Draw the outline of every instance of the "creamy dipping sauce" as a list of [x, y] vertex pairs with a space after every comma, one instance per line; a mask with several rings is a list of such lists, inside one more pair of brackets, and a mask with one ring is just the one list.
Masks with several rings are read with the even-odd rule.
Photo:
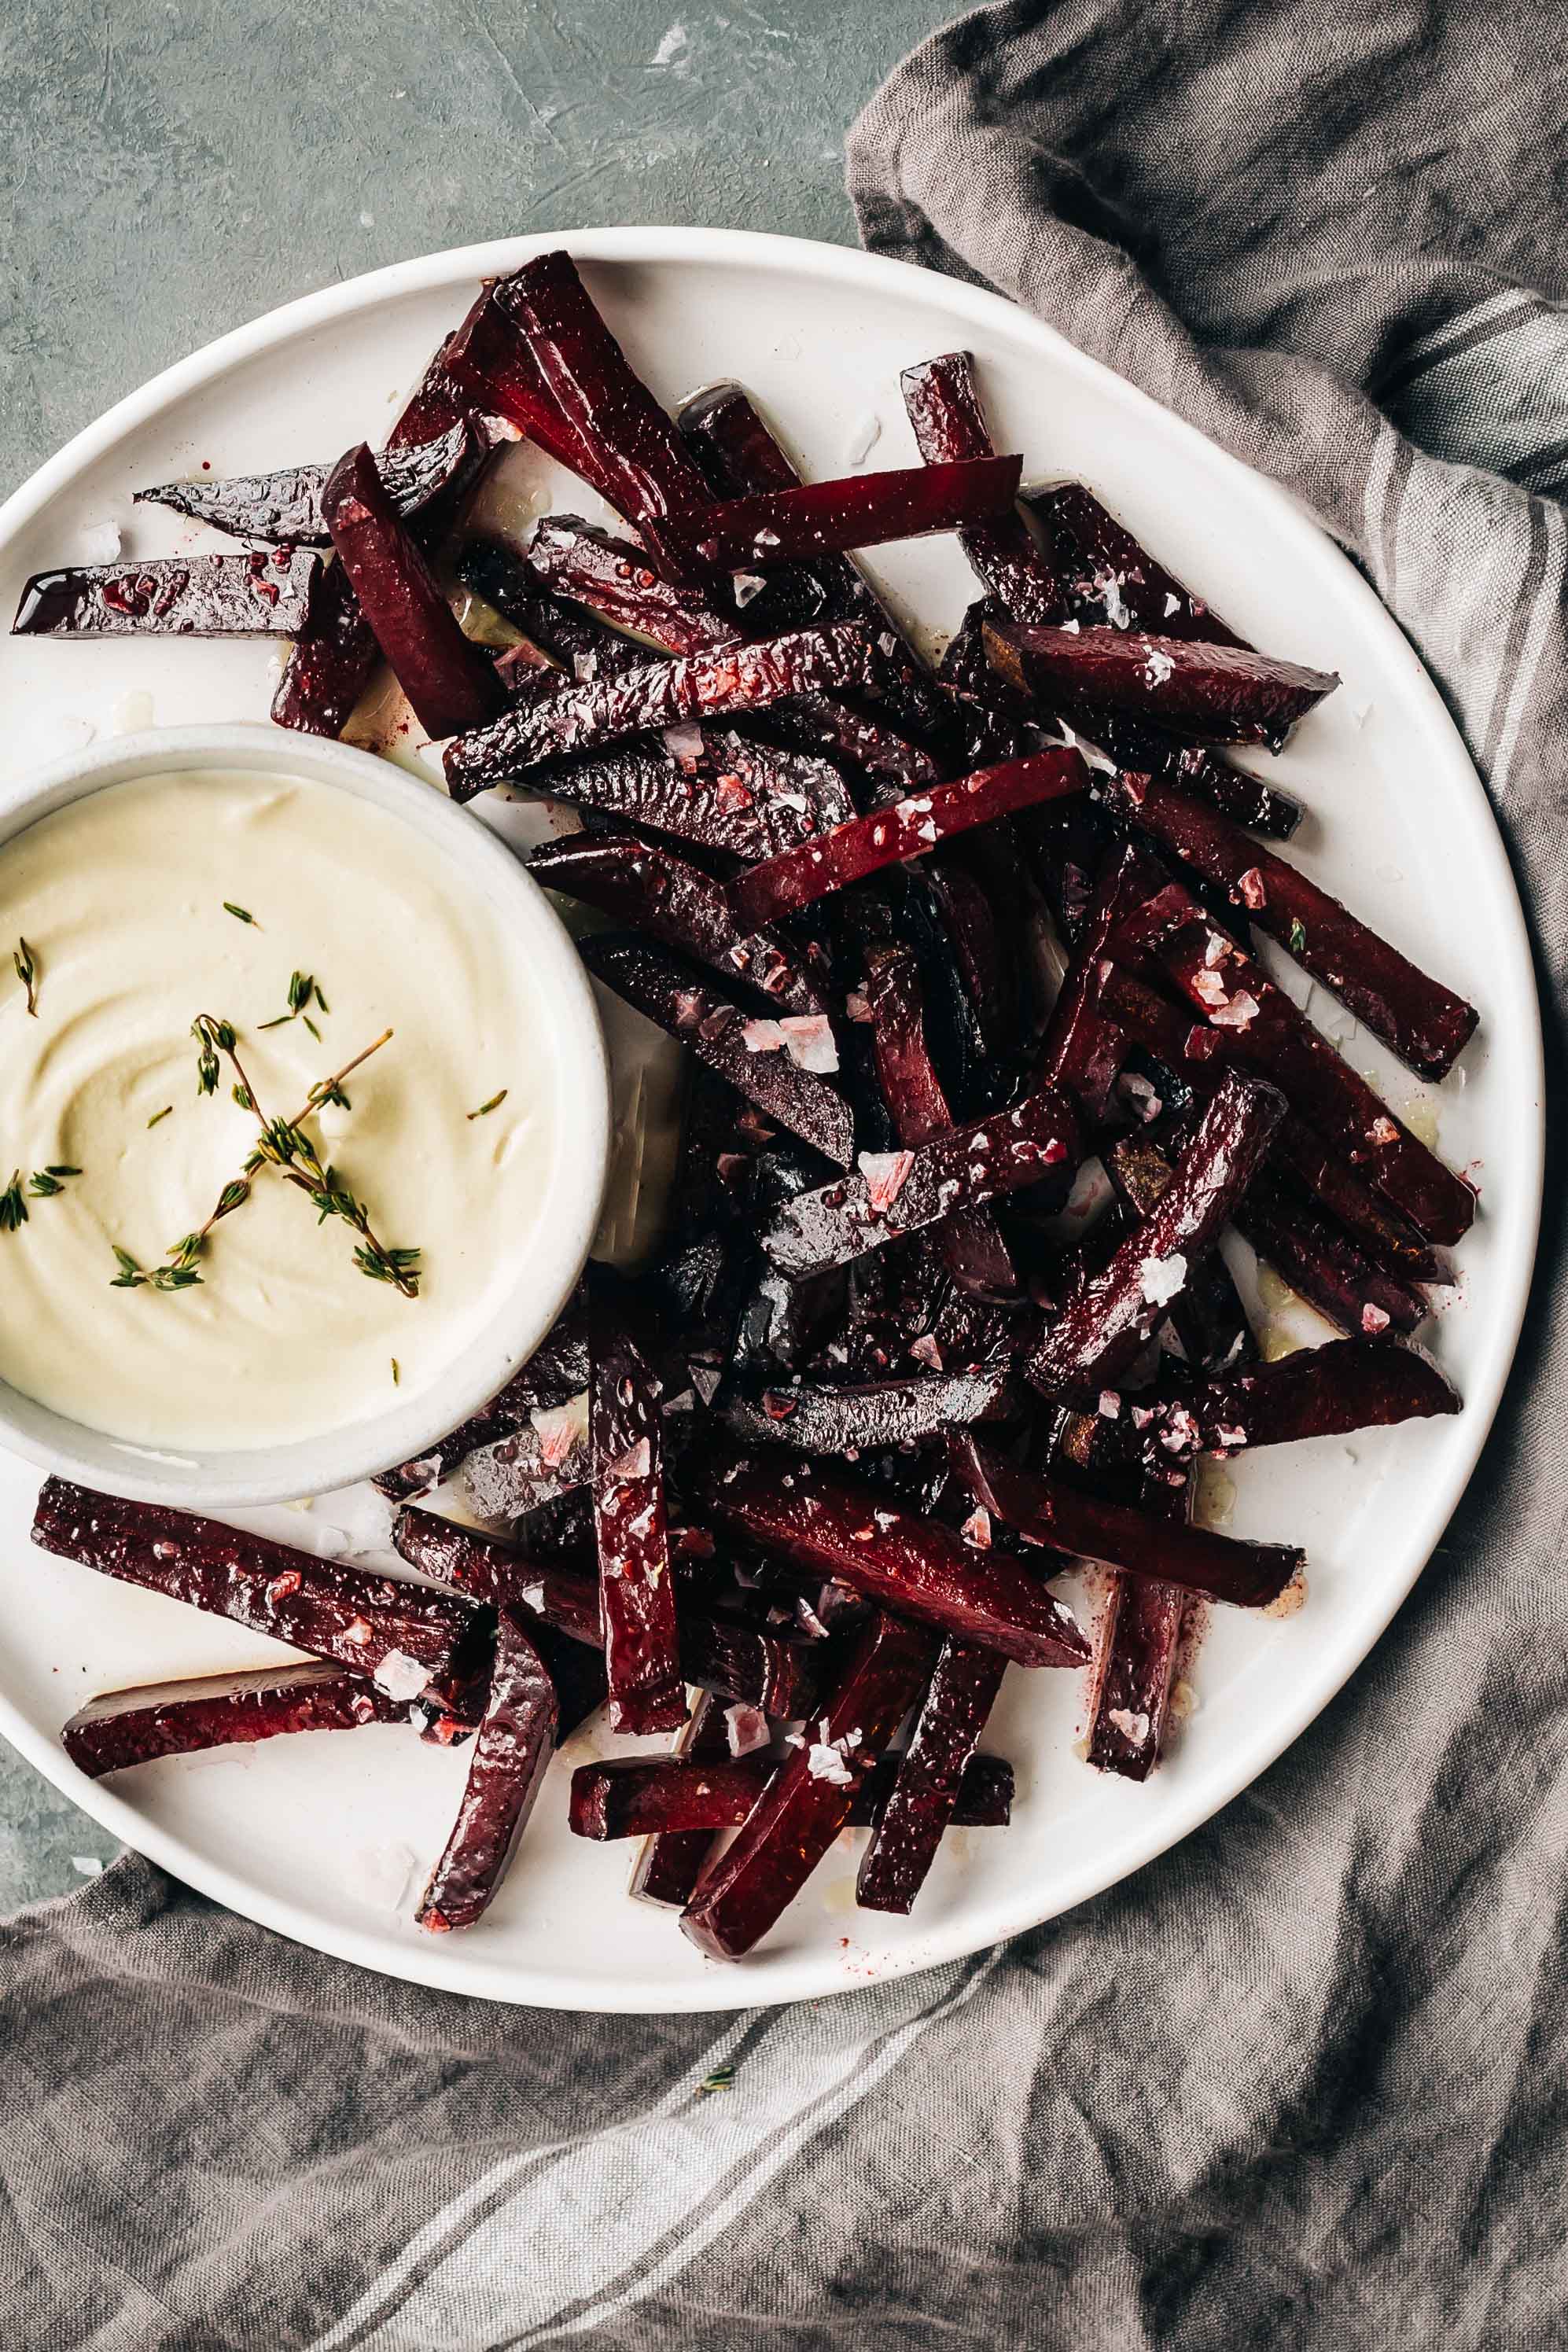
[[[556, 1082], [524, 961], [500, 917], [427, 840], [394, 814], [324, 783], [240, 772], [187, 772], [105, 788], [0, 845], [0, 1181], [58, 1165], [80, 1168], [58, 1195], [28, 1199], [26, 1224], [0, 1235], [0, 1379], [50, 1409], [131, 1444], [174, 1451], [263, 1447], [342, 1428], [433, 1390], [469, 1349], [534, 1245], [558, 1139]], [[291, 1118], [313, 1087], [390, 1027], [395, 1037], [344, 1085], [351, 1108], [323, 1108], [306, 1131], [366, 1206], [380, 1241], [421, 1251], [416, 1300], [355, 1268], [355, 1234], [267, 1169], [255, 1178], [250, 1199], [213, 1230], [195, 1287], [176, 1293], [113, 1288], [118, 1244], [149, 1270], [205, 1219], [257, 1143], [257, 1119], [234, 1103], [226, 1064], [216, 1095], [200, 1096], [192, 1020], [203, 1013], [228, 1021], [266, 1114]], [[328, 1006], [277, 1027], [294, 972], [314, 975]], [[38, 1018], [30, 1018], [10, 958], [23, 939], [37, 957]]]

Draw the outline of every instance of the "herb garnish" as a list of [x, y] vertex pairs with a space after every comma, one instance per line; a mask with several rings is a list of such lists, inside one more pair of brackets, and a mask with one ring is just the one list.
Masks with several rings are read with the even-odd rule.
[[58, 1195], [65, 1190], [67, 1181], [82, 1174], [79, 1167], [56, 1164], [30, 1173], [25, 1193], [21, 1169], [15, 1171], [9, 1185], [0, 1194], [0, 1232], [15, 1232], [30, 1220], [26, 1198], [44, 1199]]
[[393, 1381], [395, 1386], [400, 1385], [401, 1378], [401, 1371], [398, 1359], [395, 1356], [390, 1359]]
[[1307, 944], [1307, 934], [1305, 927], [1299, 918], [1292, 918], [1289, 928], [1289, 944], [1291, 950], [1298, 954]]
[[42, 1171], [35, 1171], [30, 1179], [28, 1190], [33, 1198], [47, 1198], [59, 1194], [65, 1188], [65, 1181], [79, 1176], [81, 1169], [62, 1164], [50, 1166]]
[[159, 1110], [147, 1121], [147, 1128], [149, 1131], [172, 1114], [174, 1106], [169, 1105]]
[[28, 1212], [22, 1190], [21, 1171], [18, 1168], [14, 1173], [9, 1185], [0, 1195], [0, 1232], [15, 1232], [28, 1220]]
[[24, 938], [19, 940], [17, 948], [13, 951], [13, 961], [17, 976], [26, 992], [26, 1011], [34, 1018], [37, 1018], [37, 971], [35, 953]]
[[697, 2087], [695, 2095], [699, 2096], [729, 2090], [733, 2085], [737, 2069], [733, 2064], [716, 2067]]
[[241, 922], [257, 928], [260, 928], [252, 913], [247, 909], [232, 902], [223, 902], [224, 910]]
[[466, 1115], [468, 1121], [472, 1122], [491, 1113], [507, 1098], [510, 1088], [503, 1088], [487, 1101]]
[[[258, 1150], [260, 1160], [276, 1167], [287, 1181], [304, 1192], [318, 1211], [319, 1223], [335, 1216], [362, 1236], [353, 1253], [355, 1265], [369, 1278], [390, 1283], [410, 1300], [418, 1296], [420, 1250], [416, 1247], [387, 1247], [373, 1231], [366, 1206], [342, 1180], [334, 1167], [323, 1162], [299, 1119], [268, 1119], [237, 1053], [233, 1026], [203, 1013], [192, 1026], [199, 1046], [203, 1071], [222, 1054], [237, 1075], [236, 1097], [254, 1112], [263, 1129]], [[313, 1089], [308, 1109], [318, 1108], [340, 1084], [337, 1078]]]
[[313, 998], [324, 1013], [329, 1010], [312, 975], [295, 971], [291, 976], [288, 992], [289, 1009], [286, 1013], [260, 1024], [261, 1031], [268, 1031], [301, 1018], [306, 1028], [319, 1043], [321, 1034], [307, 1010]]

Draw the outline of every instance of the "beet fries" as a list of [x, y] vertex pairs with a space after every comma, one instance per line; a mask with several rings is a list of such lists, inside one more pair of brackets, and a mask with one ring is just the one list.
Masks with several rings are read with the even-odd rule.
[[[1020, 461], [994, 451], [976, 365], [959, 352], [907, 369], [901, 384], [922, 466], [805, 482], [740, 385], [721, 383], [668, 416], [559, 250], [484, 289], [427, 368], [382, 453], [139, 494], [257, 548], [38, 573], [15, 624], [23, 633], [296, 635], [273, 714], [282, 724], [340, 732], [384, 652], [462, 800], [499, 784], [583, 815], [531, 856], [535, 878], [626, 927], [581, 940], [589, 971], [690, 1051], [689, 1102], [668, 1232], [635, 1272], [592, 1266], [535, 1356], [479, 1414], [376, 1483], [399, 1504], [450, 1480], [455, 1518], [402, 1507], [392, 1543], [426, 1582], [399, 1582], [190, 1516], [45, 1483], [37, 1545], [295, 1645], [309, 1662], [104, 1696], [70, 1718], [64, 1744], [88, 1774], [312, 1728], [412, 1721], [432, 1743], [475, 1738], [462, 1808], [417, 1914], [437, 1933], [468, 1926], [492, 1899], [560, 1740], [606, 1700], [616, 1733], [672, 1732], [671, 1752], [582, 1761], [570, 1779], [569, 1826], [589, 1841], [638, 1840], [632, 1895], [671, 1909], [708, 1958], [751, 1951], [845, 1828], [868, 1828], [856, 1893], [864, 1910], [909, 1911], [948, 1827], [1008, 1821], [1012, 1768], [975, 1751], [1006, 1666], [1089, 1668], [1087, 1760], [1134, 1782], [1156, 1767], [1180, 1711], [1172, 1693], [1207, 1603], [1285, 1612], [1305, 1594], [1301, 1552], [1203, 1526], [1198, 1458], [1453, 1414], [1461, 1402], [1432, 1360], [1408, 1345], [1476, 1199], [1339, 1055], [1249, 950], [1256, 924], [1424, 1077], [1447, 1074], [1475, 1028], [1475, 1010], [1253, 836], [1289, 837], [1301, 805], [1210, 747], [1282, 744], [1337, 679], [1247, 644], [1079, 483], [1018, 494]], [[933, 676], [848, 549], [953, 530], [984, 587]], [[549, 514], [526, 550], [452, 529], [497, 437], [522, 436], [603, 497], [624, 524]], [[1220, 1240], [1237, 1234], [1347, 1337], [1261, 1363]], [[1080, 1561], [1102, 1570], [1106, 1598], [1093, 1644], [1049, 1581]]]
[[681, 1919], [682, 1929], [702, 1949], [719, 1958], [739, 1958], [767, 1932], [816, 1866], [847, 1820], [857, 1788], [915, 1699], [931, 1670], [936, 1649], [929, 1634], [898, 1619], [879, 1613], [868, 1628], [839, 1689], [802, 1743], [769, 1783], [726, 1852], [705, 1871]]
[[195, 556], [134, 563], [67, 568], [34, 575], [26, 583], [12, 626], [12, 634], [61, 636], [173, 635], [208, 637], [298, 635], [323, 586], [321, 557], [289, 546], [268, 552]]
[[1020, 479], [1021, 459], [994, 456], [953, 463], [876, 472], [685, 509], [662, 521], [647, 523], [646, 533], [671, 577], [700, 584], [717, 572], [732, 572], [963, 528], [1012, 509]]
[[407, 1722], [409, 1706], [394, 1700], [369, 1680], [326, 1663], [310, 1663], [119, 1690], [95, 1697], [68, 1721], [60, 1734], [67, 1754], [91, 1779], [164, 1757], [198, 1753], [218, 1746], [247, 1744], [299, 1731], [355, 1728], [373, 1722]]
[[335, 466], [322, 494], [322, 512], [342, 565], [387, 661], [426, 733], [436, 740], [483, 723], [504, 707], [506, 693], [489, 657], [462, 633], [417, 544], [401, 520], [366, 444], [360, 444]]
[[961, 781], [938, 785], [855, 820], [745, 872], [732, 887], [731, 896], [741, 920], [752, 929], [773, 921], [900, 860], [918, 856], [960, 833], [1045, 801], [1059, 799], [1087, 789], [1088, 773], [1077, 751], [1054, 750], [973, 773]]
[[[134, 492], [135, 503], [160, 504], [232, 536], [286, 545], [324, 548], [331, 543], [321, 504], [331, 464], [294, 467], [264, 476], [195, 479], [163, 485]], [[394, 507], [405, 517], [414, 514], [453, 483], [470, 457], [473, 430], [460, 415], [447, 431], [426, 444], [389, 448], [374, 461]]]
[[1428, 1077], [1445, 1077], [1477, 1024], [1477, 1010], [1424, 973], [1289, 863], [1249, 840], [1219, 812], [1188, 797], [1159, 777], [1121, 775], [1107, 787], [1112, 803], [1169, 851], [1222, 889], [1249, 920], [1272, 937], [1413, 1068]]
[[458, 1817], [447, 1846], [427, 1884], [416, 1915], [417, 1924], [431, 1933], [468, 1927], [488, 1908], [538, 1795], [555, 1739], [558, 1697], [546, 1664], [518, 1616], [502, 1608], [499, 1614], [489, 1689]]
[[[922, 458], [930, 465], [984, 457], [994, 453], [980, 404], [972, 360], [967, 352], [954, 352], [904, 371], [900, 382], [905, 405]], [[981, 581], [998, 599], [1015, 621], [1048, 625], [1062, 617], [1062, 589], [1052, 565], [1016, 508], [963, 529], [960, 542]]]
[[1008, 684], [1049, 700], [1058, 691], [1141, 718], [1189, 742], [1260, 743], [1279, 750], [1296, 722], [1339, 684], [1338, 676], [1237, 647], [1102, 628], [1071, 630], [986, 623], [986, 655]]

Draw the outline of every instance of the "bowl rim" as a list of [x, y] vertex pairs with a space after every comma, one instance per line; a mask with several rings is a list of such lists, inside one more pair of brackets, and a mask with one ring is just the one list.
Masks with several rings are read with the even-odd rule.
[[100, 740], [0, 788], [0, 848], [51, 814], [103, 792], [153, 776], [210, 768], [305, 779], [368, 801], [404, 822], [516, 926], [523, 963], [551, 1011], [542, 1028], [550, 1042], [555, 1081], [556, 1140], [538, 1248], [486, 1319], [479, 1337], [430, 1389], [333, 1431], [249, 1449], [157, 1448], [115, 1438], [38, 1403], [0, 1379], [0, 1444], [45, 1471], [131, 1498], [202, 1511], [257, 1507], [350, 1486], [418, 1456], [489, 1401], [526, 1362], [560, 1315], [587, 1258], [608, 1174], [611, 1115], [609, 1063], [590, 981], [565, 925], [518, 856], [488, 826], [455, 804], [434, 784], [365, 750], [250, 720], [157, 728]]

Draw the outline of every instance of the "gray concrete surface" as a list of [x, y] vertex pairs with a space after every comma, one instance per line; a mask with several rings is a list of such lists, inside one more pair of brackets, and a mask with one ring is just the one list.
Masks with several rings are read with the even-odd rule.
[[[629, 222], [736, 226], [851, 243], [854, 225], [842, 190], [842, 132], [891, 63], [953, 9], [927, 0], [265, 0], [252, 9], [211, 0], [7, 0], [0, 9], [0, 471], [5, 492], [105, 405], [172, 361], [282, 300], [399, 258], [510, 232]], [[72, 1859], [108, 1858], [113, 1843], [0, 1743], [0, 1913], [80, 1883]]]

